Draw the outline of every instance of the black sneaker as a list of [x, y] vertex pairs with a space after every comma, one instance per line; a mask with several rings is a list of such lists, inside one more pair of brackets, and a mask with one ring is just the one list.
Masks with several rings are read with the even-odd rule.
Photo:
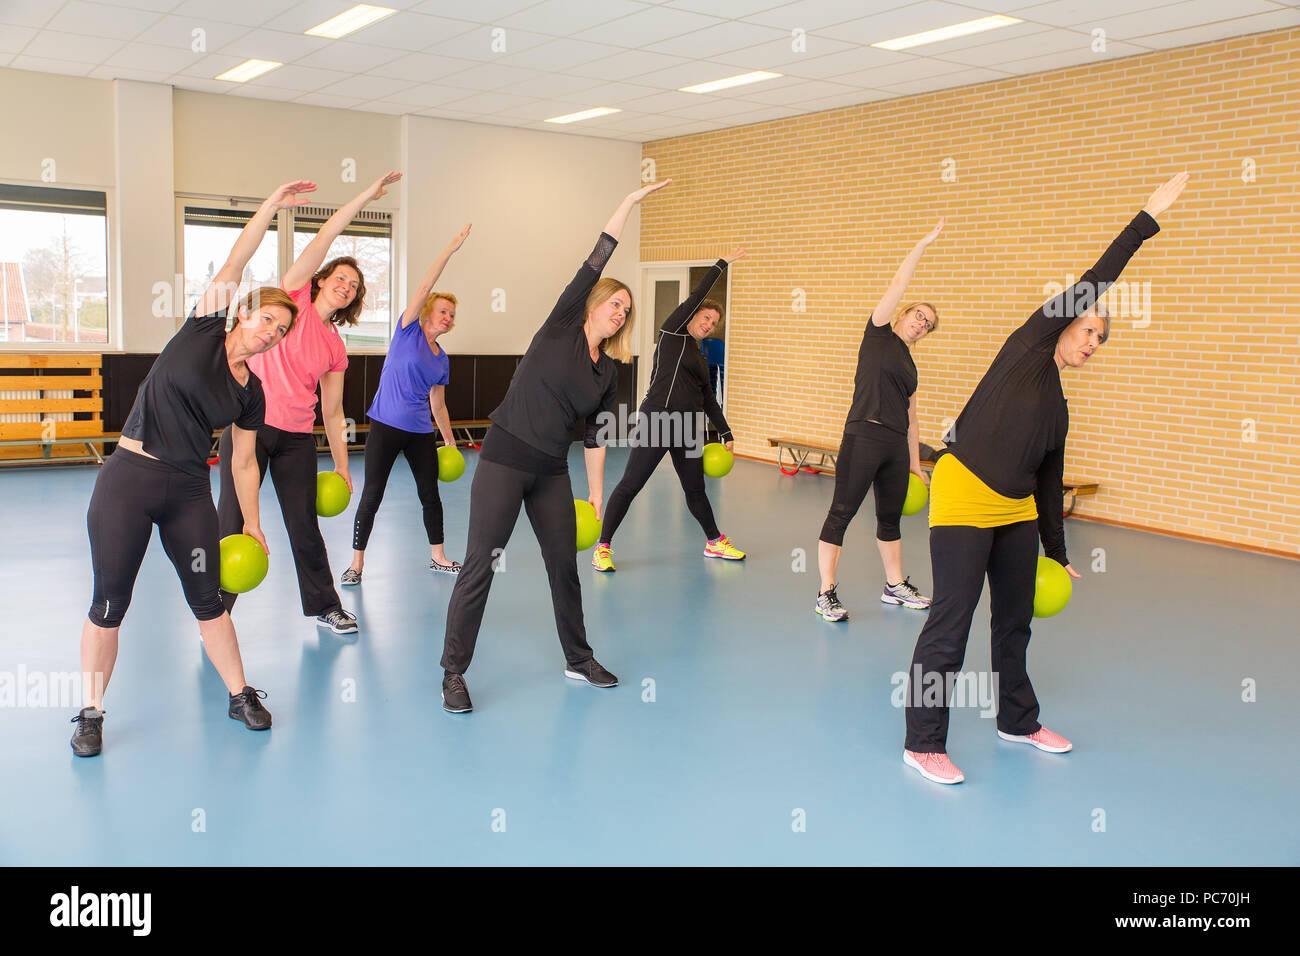
[[353, 634], [358, 632], [357, 621], [355, 617], [341, 608], [336, 608], [316, 618], [317, 625], [329, 627], [336, 634]]
[[260, 731], [271, 728], [272, 720], [270, 712], [261, 704], [260, 699], [266, 697], [266, 692], [245, 685], [240, 694], [230, 695], [228, 714], [230, 718], [242, 720], [250, 730]]
[[70, 722], [78, 724], [71, 741], [71, 746], [75, 754], [80, 757], [87, 757], [97, 755], [102, 751], [102, 729], [105, 712], [92, 707], [85, 707]]
[[595, 686], [605, 688], [617, 686], [618, 679], [599, 664], [596, 660], [594, 658], [577, 665], [567, 665], [565, 671], [565, 677], [584, 681]]
[[464, 713], [472, 711], [472, 705], [463, 675], [457, 673], [445, 672], [442, 684], [442, 698], [444, 710], [450, 713]]

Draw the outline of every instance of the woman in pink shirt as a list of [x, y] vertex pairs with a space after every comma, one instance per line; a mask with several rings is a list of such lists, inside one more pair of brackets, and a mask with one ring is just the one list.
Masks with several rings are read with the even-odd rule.
[[[348, 362], [345, 345], [335, 326], [356, 324], [364, 303], [365, 285], [361, 270], [353, 257], [338, 257], [321, 266], [333, 241], [367, 204], [386, 195], [386, 187], [401, 179], [400, 173], [390, 171], [331, 216], [282, 279], [282, 287], [299, 307], [299, 319], [290, 334], [251, 366], [262, 382], [266, 398], [265, 424], [257, 431], [256, 455], [261, 477], [270, 469], [293, 552], [303, 613], [340, 635], [357, 632], [356, 619], [342, 607], [334, 585], [315, 510], [317, 453], [313, 432], [318, 383], [328, 444], [337, 472], [352, 490], [342, 404], [343, 381]], [[220, 441], [221, 491], [218, 508], [222, 535], [241, 532], [244, 521], [230, 476], [231, 437], [228, 429]], [[231, 609], [237, 596], [223, 591], [225, 607]]]

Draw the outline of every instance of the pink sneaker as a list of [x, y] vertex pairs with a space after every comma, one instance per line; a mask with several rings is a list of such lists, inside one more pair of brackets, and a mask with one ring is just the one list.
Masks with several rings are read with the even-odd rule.
[[1051, 753], [1064, 753], [1072, 750], [1071, 741], [1041, 726], [1039, 731], [1029, 735], [1010, 735], [999, 730], [997, 735], [1006, 741], [1029, 744], [1040, 750]]
[[946, 753], [918, 753], [905, 750], [903, 756], [903, 763], [917, 770], [924, 778], [936, 783], [948, 785], [961, 783], [964, 779], [962, 772], [951, 762]]

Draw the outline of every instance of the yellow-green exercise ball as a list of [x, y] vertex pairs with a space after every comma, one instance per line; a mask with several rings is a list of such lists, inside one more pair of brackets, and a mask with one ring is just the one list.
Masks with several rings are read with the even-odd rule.
[[346, 509], [350, 500], [350, 493], [346, 481], [338, 473], [330, 471], [318, 472], [316, 495], [316, 511], [319, 516], [330, 517], [337, 515]]
[[576, 550], [584, 551], [592, 547], [596, 542], [600, 534], [601, 522], [597, 519], [594, 506], [588, 501], [575, 499], [576, 533]]
[[918, 514], [926, 505], [928, 501], [928, 489], [924, 482], [915, 474], [911, 473], [909, 477], [908, 487], [902, 511], [903, 516]]
[[220, 585], [223, 590], [233, 593], [242, 593], [252, 590], [266, 577], [269, 564], [267, 555], [260, 544], [250, 536], [242, 533], [225, 536], [220, 542]]
[[1052, 617], [1066, 607], [1072, 595], [1072, 582], [1064, 567], [1054, 560], [1041, 555], [1038, 559], [1034, 603], [1034, 617]]
[[437, 449], [438, 459], [438, 480], [445, 482], [453, 482], [462, 476], [466, 467], [465, 457], [455, 445], [442, 445]]
[[703, 472], [710, 477], [721, 478], [728, 474], [734, 465], [734, 456], [722, 443], [713, 442], [705, 445], [703, 451]]

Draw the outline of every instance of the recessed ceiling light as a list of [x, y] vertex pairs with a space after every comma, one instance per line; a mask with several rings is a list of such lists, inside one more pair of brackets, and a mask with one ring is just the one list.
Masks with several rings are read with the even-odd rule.
[[546, 119], [544, 122], [560, 124], [565, 124], [584, 120], [620, 112], [621, 110], [614, 108], [601, 107], [587, 110]]
[[245, 82], [264, 74], [283, 65], [281, 62], [254, 59], [249, 59], [237, 66], [218, 75], [214, 79], [234, 82]]
[[335, 39], [340, 38], [368, 26], [393, 14], [397, 11], [391, 8], [366, 4], [360, 4], [312, 28], [305, 31], [305, 35]]
[[999, 15], [995, 15], [960, 23], [945, 27], [871, 44], [871, 46], [895, 51], [926, 44], [938, 42], [1024, 22], [1020, 19]]
[[718, 80], [686, 87], [678, 89], [680, 92], [697, 93], [708, 93], [723, 89], [781, 77], [783, 74], [765, 71], [752, 72]]

